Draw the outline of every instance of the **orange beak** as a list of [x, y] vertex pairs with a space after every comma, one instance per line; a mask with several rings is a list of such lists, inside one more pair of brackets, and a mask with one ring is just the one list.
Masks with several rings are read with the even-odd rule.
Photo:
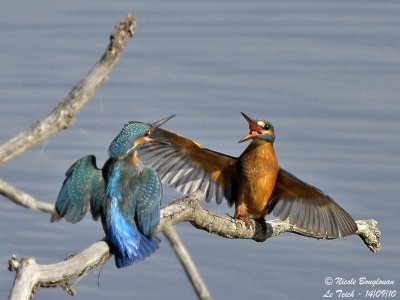
[[263, 134], [263, 128], [260, 127], [257, 123], [257, 122], [252, 119], [242, 112], [241, 113], [248, 123], [249, 127], [249, 133], [240, 140], [239, 143], [241, 143], [250, 139], [252, 139], [257, 136]]

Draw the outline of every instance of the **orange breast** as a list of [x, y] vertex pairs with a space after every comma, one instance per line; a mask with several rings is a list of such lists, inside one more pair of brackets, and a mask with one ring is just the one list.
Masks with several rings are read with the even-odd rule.
[[256, 219], [265, 216], [268, 212], [266, 209], [267, 204], [270, 199], [274, 189], [279, 168], [276, 156], [272, 144], [261, 141], [259, 142], [255, 140], [251, 143], [238, 160], [237, 181], [237, 188], [235, 213], [235, 217], [243, 219], [252, 218]]

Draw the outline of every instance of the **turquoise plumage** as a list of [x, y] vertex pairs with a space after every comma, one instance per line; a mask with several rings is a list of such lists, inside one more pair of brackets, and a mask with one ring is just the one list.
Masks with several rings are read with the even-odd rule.
[[110, 157], [100, 170], [96, 165], [96, 159], [94, 155], [89, 155], [80, 159], [71, 166], [66, 173], [66, 178], [59, 193], [55, 207], [55, 212], [52, 217], [53, 222], [63, 217], [69, 222], [75, 223], [80, 222], [90, 207], [93, 219], [97, 220], [100, 216], [105, 233], [115, 257], [115, 263], [118, 268], [127, 266], [138, 261], [142, 260], [152, 254], [158, 247], [160, 240], [152, 235], [159, 222], [160, 216], [160, 203], [162, 196], [162, 184], [156, 172], [151, 167], [144, 167], [141, 171], [137, 159], [136, 146], [142, 143], [152, 142], [148, 137], [150, 132], [171, 118], [172, 116], [151, 124], [139, 122], [131, 122], [125, 125], [121, 131], [108, 148]]

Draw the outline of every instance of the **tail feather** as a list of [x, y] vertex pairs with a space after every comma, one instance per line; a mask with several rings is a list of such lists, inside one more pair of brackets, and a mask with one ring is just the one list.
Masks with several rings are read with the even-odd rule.
[[119, 268], [126, 267], [132, 264], [143, 260], [157, 250], [159, 246], [160, 239], [154, 236], [151, 240], [144, 235], [140, 234], [140, 243], [137, 249], [134, 249], [134, 251], [124, 251], [124, 253], [117, 251], [114, 253], [116, 266]]

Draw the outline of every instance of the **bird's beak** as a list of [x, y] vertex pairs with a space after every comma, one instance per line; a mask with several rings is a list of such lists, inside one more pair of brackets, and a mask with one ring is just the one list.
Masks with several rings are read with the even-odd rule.
[[263, 130], [257, 123], [257, 122], [252, 119], [242, 112], [241, 113], [248, 123], [249, 125], [249, 133], [240, 140], [239, 143], [241, 143], [250, 139], [252, 139], [257, 136], [261, 134], [262, 134]]
[[155, 129], [159, 127], [170, 119], [175, 116], [175, 114], [170, 116], [169, 116], [160, 120], [150, 124], [151, 129], [149, 131], [146, 136], [142, 136], [133, 141], [133, 146], [128, 152], [136, 148], [142, 144], [146, 143], [159, 144], [163, 144], [149, 136]]
[[176, 116], [176, 114], [174, 114], [167, 117], [155, 122], [151, 124], [151, 128], [148, 133], [148, 136], [145, 137], [146, 140], [143, 142], [147, 142], [153, 144], [164, 144], [164, 143], [150, 137], [155, 130], [166, 122], [172, 118]]
[[175, 116], [177, 115], [175, 114], [172, 115], [167, 117], [155, 122], [151, 124], [152, 128], [153, 131], [154, 129], [159, 127], [169, 120]]

